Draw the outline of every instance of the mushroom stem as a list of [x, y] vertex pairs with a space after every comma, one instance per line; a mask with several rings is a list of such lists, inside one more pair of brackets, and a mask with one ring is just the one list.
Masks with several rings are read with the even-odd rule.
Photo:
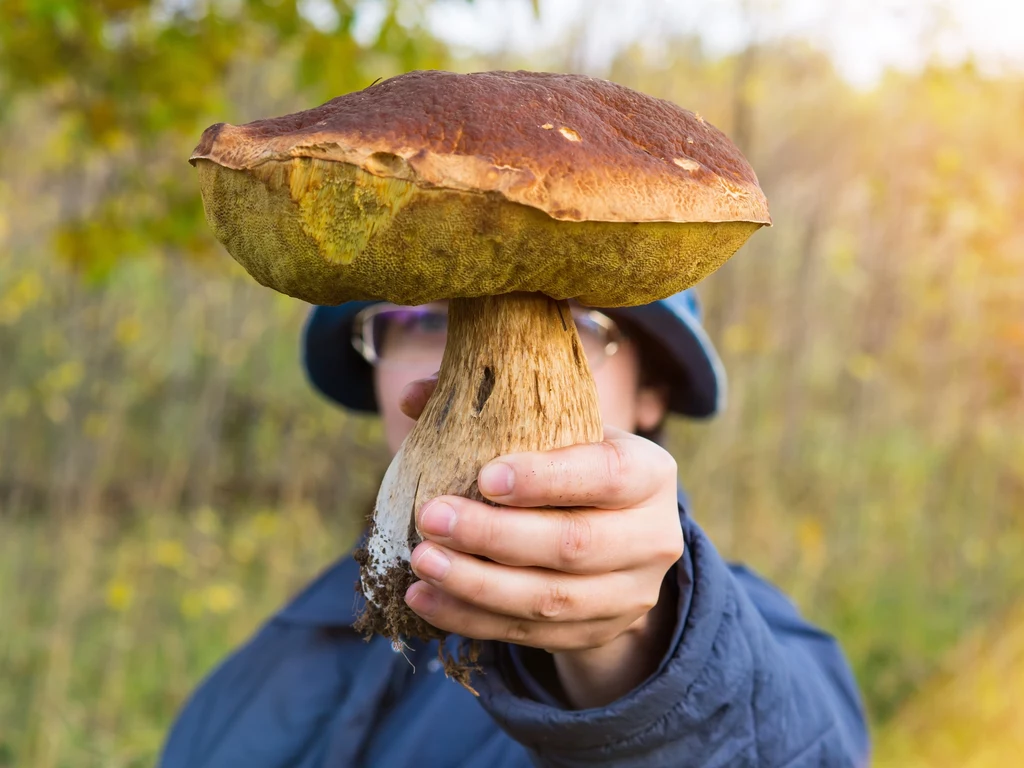
[[409, 637], [434, 638], [444, 634], [418, 617], [404, 603], [404, 592], [415, 579], [409, 564], [411, 550], [422, 540], [416, 528], [415, 512], [427, 501], [440, 495], [457, 495], [483, 501], [476, 484], [481, 467], [498, 456], [524, 451], [546, 450], [603, 439], [603, 430], [596, 389], [568, 304], [537, 293], [514, 293], [500, 296], [454, 299], [449, 302], [448, 335], [436, 389], [415, 426], [392, 461], [380, 488], [367, 544], [358, 555], [362, 568], [361, 586], [368, 605], [357, 626], [364, 632], [382, 634], [398, 644]]

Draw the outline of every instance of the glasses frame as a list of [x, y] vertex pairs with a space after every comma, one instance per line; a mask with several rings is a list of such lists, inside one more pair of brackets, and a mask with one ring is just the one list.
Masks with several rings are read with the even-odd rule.
[[[382, 362], [373, 339], [373, 319], [379, 315], [401, 309], [413, 309], [446, 306], [434, 303], [410, 307], [388, 303], [377, 303], [360, 310], [353, 319], [351, 342], [354, 348], [369, 365], [375, 366]], [[598, 364], [616, 353], [620, 347], [623, 335], [621, 329], [613, 319], [600, 311], [581, 307], [573, 312], [574, 318], [580, 314], [603, 330], [606, 338], [603, 350], [604, 356]], [[591, 362], [591, 369], [596, 367], [595, 363]]]

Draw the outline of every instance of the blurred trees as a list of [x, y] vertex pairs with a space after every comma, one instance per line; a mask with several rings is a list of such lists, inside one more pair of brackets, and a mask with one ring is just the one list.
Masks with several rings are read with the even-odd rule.
[[31, 161], [33, 173], [47, 173], [37, 192], [56, 203], [50, 212], [58, 255], [98, 278], [107, 273], [118, 259], [160, 252], [176, 257], [211, 251], [212, 244], [185, 160], [205, 126], [217, 121], [240, 122], [302, 109], [408, 69], [441, 67], [445, 49], [421, 29], [422, 3], [397, 1], [362, 3], [344, 0], [10, 0], [0, 12], [0, 97], [9, 128], [24, 108], [34, 111], [33, 130], [43, 130], [42, 142], [29, 142], [33, 154], [20, 153], [7, 162]]
[[1020, 681], [1024, 680], [1024, 612], [1018, 607], [984, 626], [968, 631], [966, 639], [949, 658], [941, 673], [928, 683], [879, 735], [878, 768], [1000, 768], [1017, 764], [1024, 749], [1024, 713], [1019, 694]]
[[[29, 765], [145, 765], [189, 684], [352, 537], [386, 462], [376, 422], [328, 407], [302, 380], [297, 342], [307, 307], [255, 285], [217, 246], [205, 225], [189, 154], [207, 124], [286, 113], [416, 67], [485, 68], [497, 62], [456, 59], [424, 30], [425, 1], [259, 0], [11, 0], [0, 7], [0, 451], [0, 620], [28, 631], [0, 634], [0, 677], [16, 682], [0, 690], [0, 760]], [[735, 56], [711, 57], [696, 39], [678, 39], [657, 54], [639, 47], [615, 59], [611, 79], [681, 103], [741, 140], [771, 202], [774, 221], [703, 287], [710, 328], [730, 371], [729, 409], [711, 424], [674, 423], [668, 434], [700, 521], [727, 555], [749, 562], [782, 585], [811, 617], [839, 635], [856, 668], [875, 722], [886, 722], [967, 630], [1003, 614], [1024, 583], [1024, 169], [1024, 79], [985, 77], [968, 66], [889, 76], [871, 92], [856, 91], [837, 76], [826, 56], [797, 41], [764, 42]], [[563, 69], [572, 52], [555, 51], [527, 62], [507, 53], [496, 65]], [[177, 678], [173, 689], [151, 667], [154, 652]], [[892, 720], [923, 734], [922, 714]]]
[[[351, 540], [358, 515], [341, 518], [334, 512], [368, 504], [383, 456], [372, 450], [376, 425], [329, 410], [305, 387], [297, 368], [296, 338], [304, 307], [260, 290], [225, 257], [208, 230], [188, 157], [204, 128], [217, 121], [241, 122], [305, 108], [404, 70], [444, 66], [446, 50], [421, 28], [425, 3], [402, 0], [357, 3], [343, 0], [12, 0], [0, 4], [0, 501], [0, 618], [12, 628], [0, 641], [0, 766], [151, 765], [172, 713], [197, 678], [335, 549], [315, 544]], [[253, 524], [225, 532], [212, 504], [250, 515]], [[310, 517], [318, 507], [333, 524], [329, 536]], [[178, 689], [167, 673], [190, 682]]]
[[[871, 93], [856, 92], [836, 76], [826, 57], [798, 44], [760, 46], [756, 69], [739, 78], [746, 54], [709, 63], [695, 41], [654, 69], [639, 50], [618, 62], [613, 77], [683, 104], [697, 105], [710, 121], [731, 133], [738, 117], [748, 126], [748, 154], [771, 204], [775, 227], [761, 232], [704, 287], [712, 335], [720, 342], [730, 376], [730, 410], [712, 426], [679, 425], [674, 442], [684, 481], [693, 487], [696, 514], [726, 551], [771, 574], [802, 606], [844, 638], [876, 718], [886, 718], [927, 675], [964, 629], [1007, 607], [1024, 583], [1024, 335], [1024, 151], [1016, 137], [1024, 121], [1024, 80], [984, 78], [970, 66], [930, 69], [918, 76], [891, 74]], [[746, 88], [744, 110], [736, 110], [736, 87]]]
[[[305, 108], [404, 70], [444, 66], [446, 49], [422, 29], [424, 4], [413, 1], [359, 3], [343, 0], [149, 0], [11, 0], [0, 12], [0, 136], [9, 150], [0, 155], [0, 244], [14, 258], [0, 274], [0, 354], [12, 364], [0, 373], [0, 421], [23, 438], [0, 445], [0, 504], [49, 509], [81, 502], [84, 486], [91, 505], [118, 499], [120, 505], [137, 506], [139, 497], [127, 486], [148, 488], [143, 497], [162, 507], [205, 500], [227, 462], [247, 470], [235, 482], [239, 489], [278, 488], [288, 471], [256, 463], [248, 427], [285, 436], [295, 428], [292, 414], [274, 422], [275, 402], [238, 391], [242, 358], [259, 346], [257, 367], [295, 373], [294, 322], [279, 330], [282, 347], [273, 361], [264, 335], [275, 318], [298, 318], [303, 309], [295, 302], [267, 314], [271, 297], [256, 293], [224, 255], [206, 225], [192, 167], [185, 162], [204, 128], [218, 120], [240, 122]], [[126, 449], [138, 460], [129, 466], [116, 458]], [[262, 372], [251, 381], [269, 381]]]

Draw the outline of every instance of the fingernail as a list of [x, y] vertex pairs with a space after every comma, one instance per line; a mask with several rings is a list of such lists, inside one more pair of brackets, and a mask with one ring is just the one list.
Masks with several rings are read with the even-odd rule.
[[408, 605], [418, 614], [426, 618], [428, 618], [436, 612], [438, 605], [438, 600], [432, 589], [427, 585], [422, 582], [417, 582], [410, 586], [406, 593], [405, 599]]
[[447, 576], [451, 568], [451, 560], [435, 546], [429, 546], [413, 559], [412, 564], [414, 572], [421, 577], [441, 581]]
[[485, 466], [481, 471], [478, 478], [478, 488], [483, 495], [491, 497], [508, 495], [512, 492], [514, 481], [514, 472], [511, 466], [502, 462], [495, 462]]
[[439, 500], [432, 500], [421, 511], [419, 526], [422, 532], [438, 536], [451, 536], [457, 517], [455, 509], [447, 503]]

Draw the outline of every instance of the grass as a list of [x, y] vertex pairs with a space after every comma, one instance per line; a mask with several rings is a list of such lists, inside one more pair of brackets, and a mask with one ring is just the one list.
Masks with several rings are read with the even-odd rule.
[[59, 519], [40, 517], [4, 520], [0, 545], [0, 624], [9, 629], [0, 638], [0, 757], [0, 765], [42, 768], [123, 768], [152, 765], [169, 723], [191, 689], [227, 652], [243, 640], [316, 571], [344, 551], [355, 532], [351, 519], [327, 523], [309, 506], [301, 505], [285, 510], [254, 509], [226, 516], [206, 506], [189, 515], [140, 514], [129, 520], [96, 512]]

